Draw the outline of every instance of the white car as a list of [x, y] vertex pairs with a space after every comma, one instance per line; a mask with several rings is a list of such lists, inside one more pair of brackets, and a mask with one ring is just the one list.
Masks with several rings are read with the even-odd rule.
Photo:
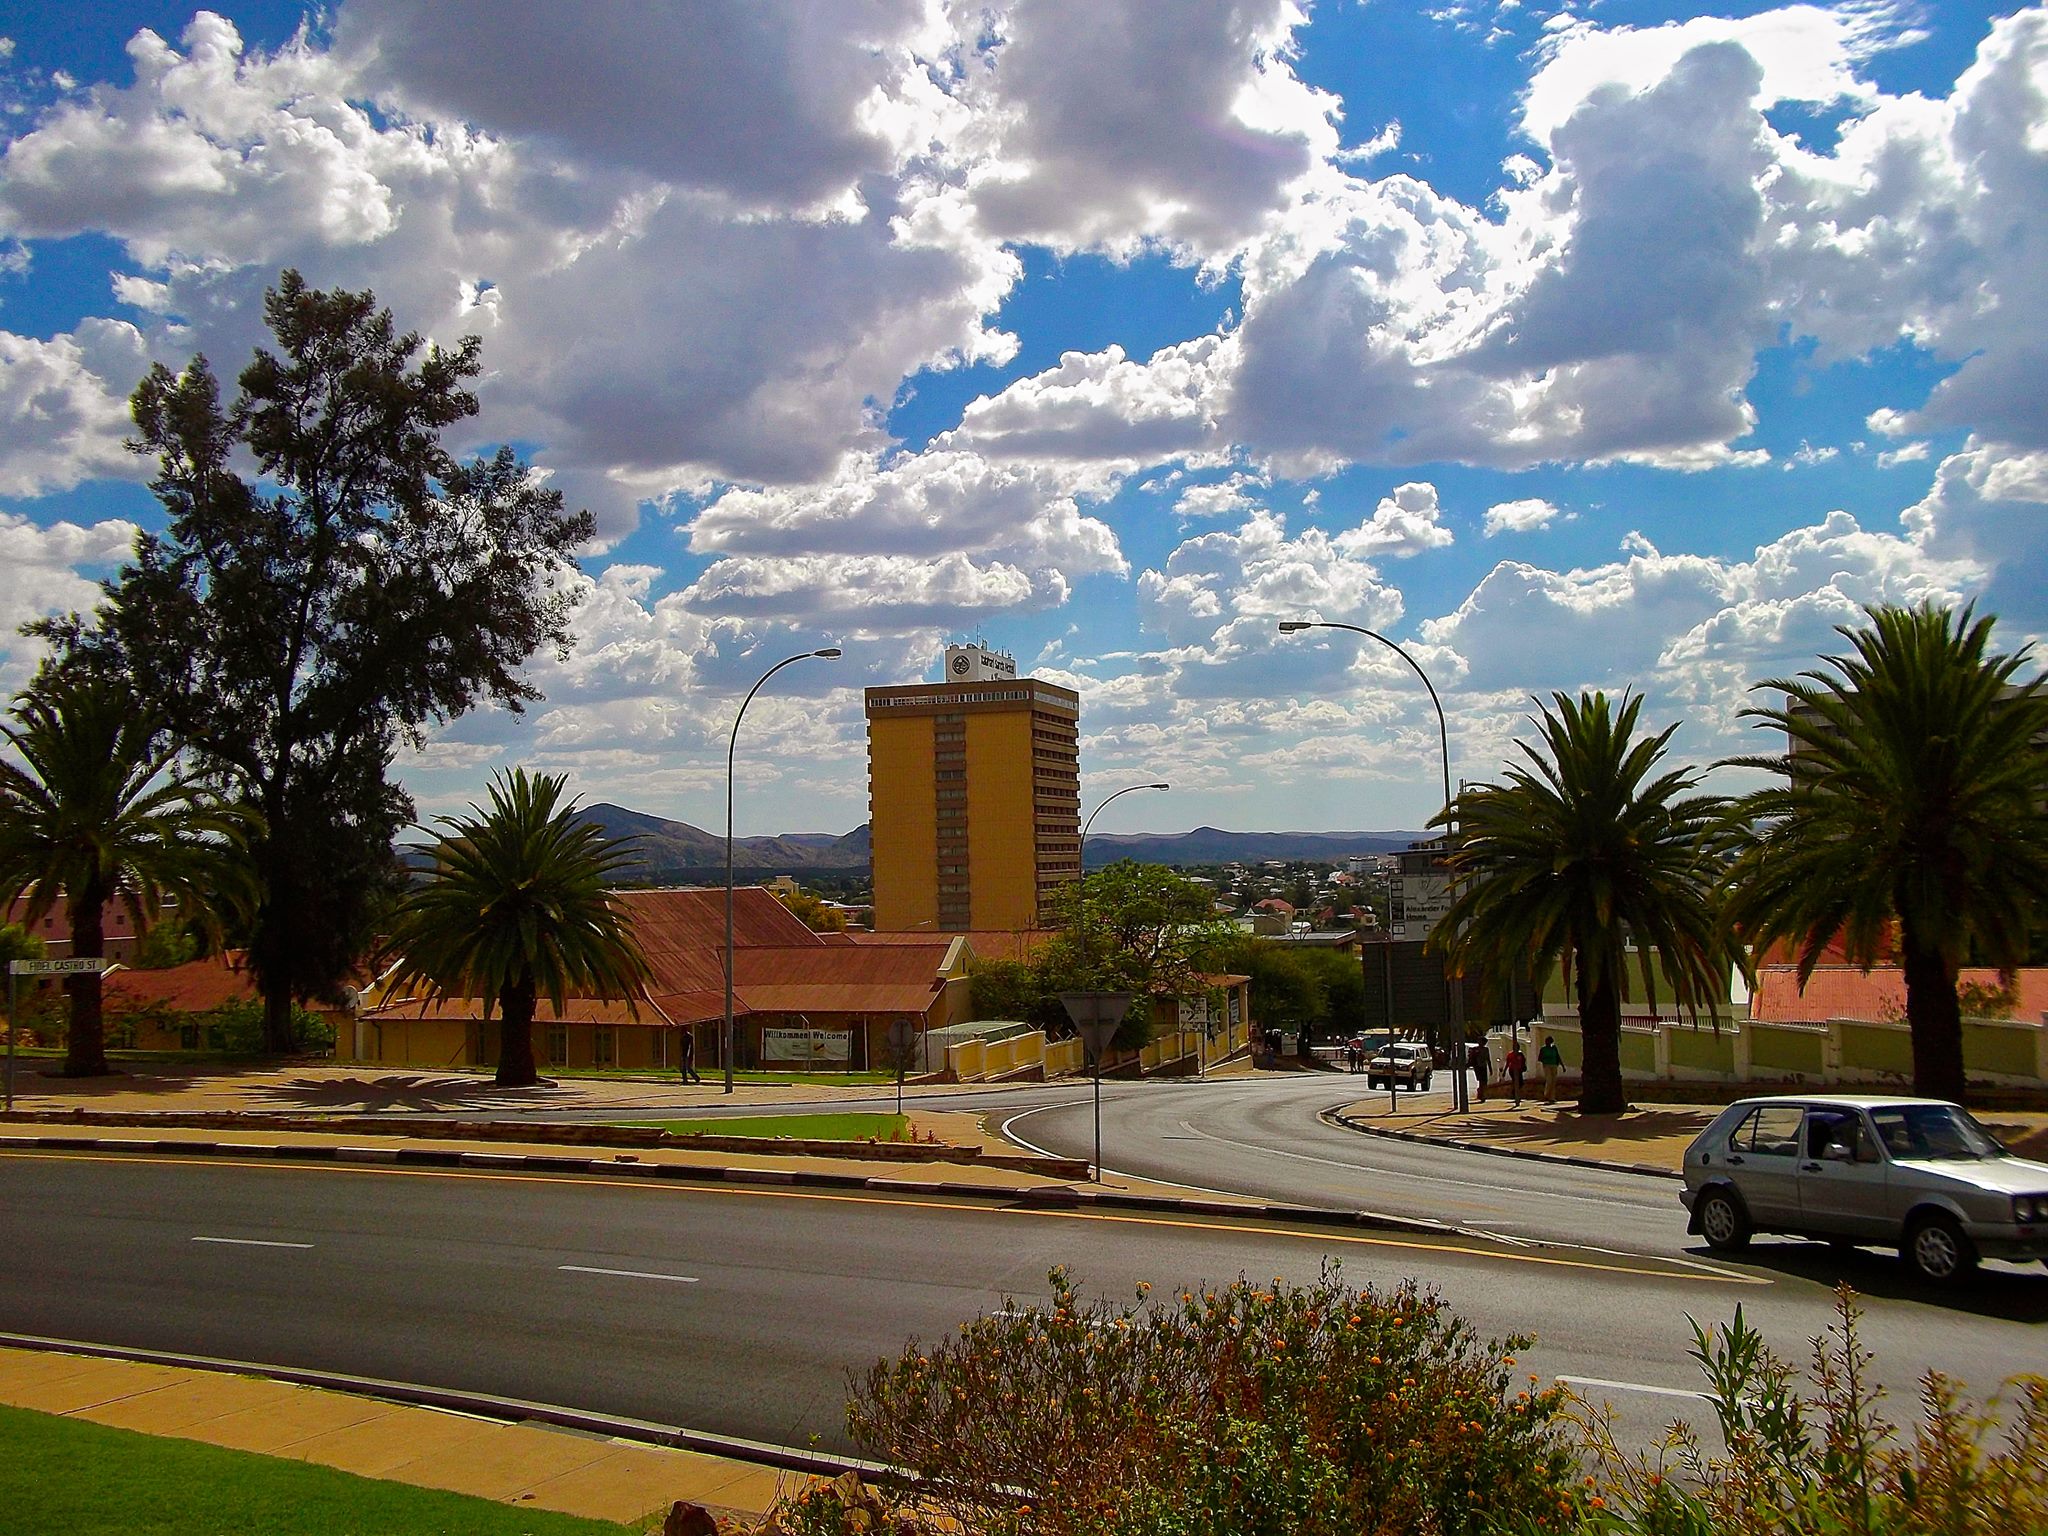
[[1415, 1089], [1429, 1090], [1435, 1060], [1429, 1046], [1419, 1043], [1395, 1042], [1381, 1048], [1367, 1064], [1368, 1090], [1384, 1085], [1391, 1090], [1397, 1083]]
[[2048, 1165], [2012, 1155], [1964, 1109], [1946, 1101], [1888, 1096], [1818, 1094], [1752, 1098], [1730, 1105], [1695, 1139], [1685, 1154], [1682, 1200], [1690, 1212], [1689, 1228], [1718, 1250], [1738, 1249], [1757, 1231], [1816, 1237], [1838, 1246], [1894, 1245], [1909, 1265], [1929, 1280], [1947, 1281], [1969, 1272], [1981, 1257], [2048, 1262]]

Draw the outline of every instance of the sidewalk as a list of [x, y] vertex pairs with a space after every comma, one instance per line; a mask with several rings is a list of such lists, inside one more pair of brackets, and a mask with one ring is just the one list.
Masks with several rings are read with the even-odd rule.
[[[1609, 1117], [1580, 1115], [1574, 1103], [1545, 1104], [1527, 1099], [1518, 1108], [1510, 1100], [1491, 1099], [1475, 1103], [1465, 1116], [1446, 1109], [1388, 1108], [1388, 1095], [1378, 1093], [1336, 1111], [1333, 1117], [1359, 1130], [1453, 1144], [1471, 1149], [1613, 1167], [1649, 1174], [1675, 1176], [1681, 1172], [1684, 1150], [1725, 1105], [1649, 1104]], [[2005, 1144], [2020, 1155], [2048, 1162], [2048, 1113], [1988, 1112], [1979, 1117]]]
[[365, 1476], [634, 1526], [680, 1499], [719, 1512], [755, 1516], [811, 1479], [799, 1474], [685, 1450], [630, 1444], [610, 1438], [476, 1416], [218, 1371], [0, 1346], [0, 1403], [147, 1433], [310, 1462]]

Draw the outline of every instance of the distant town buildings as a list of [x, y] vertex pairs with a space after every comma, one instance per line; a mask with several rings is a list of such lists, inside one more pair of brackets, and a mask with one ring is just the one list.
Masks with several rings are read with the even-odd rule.
[[879, 931], [923, 929], [946, 932], [1038, 928], [1054, 887], [1079, 877], [1078, 695], [1074, 691], [1017, 675], [1012, 657], [973, 645], [949, 647], [944, 658], [945, 683], [867, 689], [874, 927]]

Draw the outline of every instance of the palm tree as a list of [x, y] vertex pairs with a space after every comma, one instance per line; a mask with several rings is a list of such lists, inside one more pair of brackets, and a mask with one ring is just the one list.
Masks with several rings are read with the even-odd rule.
[[[178, 901], [181, 919], [213, 927], [215, 897], [232, 874], [226, 855], [242, 836], [245, 819], [209, 790], [174, 771], [178, 751], [159, 726], [158, 716], [117, 679], [48, 671], [12, 704], [13, 722], [0, 729], [20, 761], [0, 760], [0, 896], [25, 902], [24, 917], [31, 924], [64, 901], [74, 958], [104, 957], [104, 909], [118, 900], [141, 929], [158, 917], [167, 899]], [[68, 977], [70, 1011], [65, 1076], [107, 1075], [99, 974]]]
[[1786, 754], [1732, 758], [1735, 765], [1772, 770], [1779, 778], [1737, 803], [1747, 833], [1733, 873], [1732, 919], [1757, 947], [1788, 944], [1797, 954], [1801, 986], [1833, 943], [1865, 970], [1885, 958], [1894, 939], [1903, 969], [1917, 1093], [1961, 1100], [1965, 1087], [1957, 972], [1973, 952], [2001, 968], [2020, 964], [2048, 908], [2048, 687], [2041, 676], [2016, 684], [2030, 648], [2005, 657], [1988, 650], [1994, 620], [1924, 605], [1867, 608], [1868, 628], [1837, 627], [1854, 654], [1822, 657], [1826, 668], [1755, 685], [1786, 696], [1782, 707], [1751, 708], [1744, 713], [1787, 734]]
[[1510, 763], [1501, 782], [1466, 788], [1436, 823], [1457, 826], [1448, 861], [1458, 894], [1429, 940], [1463, 973], [1476, 968], [1492, 979], [1560, 967], [1577, 1001], [1583, 1040], [1581, 1111], [1612, 1114], [1625, 1108], [1619, 1053], [1621, 1004], [1631, 988], [1627, 952], [1632, 943], [1645, 996], [1657, 999], [1657, 960], [1677, 1006], [1697, 1014], [1725, 998], [1729, 967], [1742, 959], [1716, 919], [1717, 839], [1724, 803], [1714, 796], [1688, 795], [1698, 776], [1682, 768], [1650, 778], [1676, 726], [1650, 737], [1635, 735], [1641, 699], [1624, 696], [1617, 713], [1598, 691], [1573, 701], [1560, 692], [1536, 721], [1543, 749], [1517, 741], [1528, 764]]
[[607, 840], [597, 826], [577, 816], [575, 803], [560, 804], [565, 777], [530, 776], [518, 768], [489, 787], [490, 810], [472, 805], [469, 817], [441, 817], [434, 876], [402, 900], [387, 947], [399, 957], [393, 985], [426, 982], [429, 996], [478, 997], [487, 1016], [496, 1005], [501, 1023], [497, 1085], [530, 1086], [539, 1083], [531, 1032], [539, 996], [546, 994], [559, 1018], [570, 996], [625, 999], [630, 1014], [637, 1016], [636, 994], [650, 972], [625, 910], [607, 894], [607, 880], [633, 861], [628, 840]]

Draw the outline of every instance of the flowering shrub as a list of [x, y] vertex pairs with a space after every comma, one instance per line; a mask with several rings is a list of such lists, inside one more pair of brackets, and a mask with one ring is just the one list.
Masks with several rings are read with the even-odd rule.
[[1693, 1355], [1703, 1368], [1724, 1448], [1710, 1455], [1690, 1427], [1680, 1422], [1648, 1454], [1620, 1449], [1604, 1411], [1579, 1414], [1596, 1472], [1581, 1533], [1617, 1536], [2039, 1536], [2048, 1530], [2048, 1377], [2017, 1377], [2011, 1415], [1996, 1446], [1997, 1399], [1984, 1412], [1963, 1407], [1956, 1384], [1932, 1370], [1920, 1381], [1920, 1415], [1908, 1440], [1880, 1413], [1884, 1392], [1869, 1379], [1872, 1357], [1858, 1341], [1854, 1295], [1845, 1285], [1837, 1291], [1837, 1323], [1813, 1345], [1810, 1398], [1801, 1394], [1793, 1371], [1736, 1312], [1733, 1322], [1715, 1331], [1693, 1324]]
[[1222, 1289], [1118, 1306], [1082, 1302], [1064, 1271], [1053, 1270], [1048, 1305], [1005, 1308], [962, 1325], [958, 1334], [879, 1363], [853, 1384], [848, 1428], [866, 1452], [921, 1477], [920, 1495], [963, 1528], [991, 1536], [1167, 1536], [1224, 1531], [1234, 1536], [1451, 1536], [1488, 1531], [1505, 1509], [1534, 1532], [1569, 1531], [1578, 1518], [1577, 1463], [1562, 1433], [1562, 1390], [1517, 1390], [1513, 1352], [1527, 1340], [1482, 1341], [1435, 1296], [1408, 1283], [1386, 1293], [1348, 1288], [1331, 1265], [1312, 1286], [1237, 1282]]

